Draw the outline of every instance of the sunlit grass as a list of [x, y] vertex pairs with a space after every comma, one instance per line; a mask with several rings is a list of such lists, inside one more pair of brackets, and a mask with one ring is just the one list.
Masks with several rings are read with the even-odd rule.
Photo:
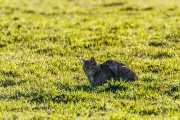
[[[180, 2], [171, 0], [167, 1], [155, 0], [149, 1], [139, 0], [135, 1], [125, 0], [119, 1], [113, 0], [83, 1], [65, 0], [61, 1], [55, 0], [33, 0], [29, 1], [21, 0], [2, 0], [0, 6], [0, 104], [0, 118], [5, 119], [107, 119], [115, 120], [120, 119], [176, 119], [180, 118], [180, 87], [179, 89], [180, 81], [180, 20]], [[139, 76], [139, 81], [132, 83], [110, 81], [103, 86], [93, 88], [89, 86], [87, 79], [82, 70], [82, 63], [80, 57], [89, 58], [93, 56], [101, 63], [109, 59], [113, 59], [122, 62], [126, 64], [136, 71]]]

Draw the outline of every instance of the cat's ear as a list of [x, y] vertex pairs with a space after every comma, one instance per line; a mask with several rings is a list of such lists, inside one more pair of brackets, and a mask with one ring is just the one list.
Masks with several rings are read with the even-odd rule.
[[94, 57], [90, 57], [92, 58], [90, 60], [92, 64], [97, 65], [98, 65], [98, 64]]
[[86, 59], [82, 58], [81, 59], [83, 62], [88, 61]]

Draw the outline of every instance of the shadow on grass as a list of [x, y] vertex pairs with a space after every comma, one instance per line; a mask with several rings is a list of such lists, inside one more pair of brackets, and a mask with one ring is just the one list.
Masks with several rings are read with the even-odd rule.
[[117, 82], [113, 81], [109, 81], [102, 86], [99, 86], [98, 88], [99, 90], [97, 91], [102, 92], [109, 92], [116, 93], [116, 91], [125, 91], [129, 89], [130, 88], [130, 84], [129, 83], [122, 80], [120, 81], [115, 81]]
[[0, 87], [2, 87], [6, 88], [6, 87], [18, 85], [19, 86], [24, 83], [26, 83], [26, 80], [22, 80], [18, 82], [13, 81], [11, 80], [7, 80], [5, 81], [0, 83]]
[[108, 92], [116, 93], [116, 91], [125, 91], [129, 89], [130, 88], [130, 84], [126, 82], [122, 81], [118, 82], [110, 81], [108, 82], [102, 86], [95, 87], [91, 87], [88, 85], [77, 85], [73, 87], [66, 85], [68, 86], [63, 86], [63, 88], [57, 93], [50, 89], [48, 90], [42, 87], [35, 89], [32, 91], [28, 91], [26, 92], [17, 90], [10, 96], [6, 96], [6, 93], [5, 96], [2, 98], [4, 99], [15, 100], [22, 99], [20, 98], [25, 99], [30, 103], [47, 103], [51, 102], [62, 103], [66, 104], [69, 103], [76, 103], [80, 101], [86, 101], [88, 97], [93, 91], [93, 93]]
[[4, 43], [0, 43], [0, 48], [1, 48], [8, 46]]
[[167, 90], [163, 92], [166, 94], [170, 96], [173, 96], [173, 100], [174, 98], [175, 100], [180, 98], [180, 93], [179, 95], [180, 89], [180, 81], [178, 85], [175, 85], [169, 86]]
[[107, 4], [102, 4], [99, 6], [108, 7], [117, 6], [121, 6], [125, 4], [126, 3], [120, 2], [116, 2]]
[[79, 85], [75, 86], [76, 91], [77, 90], [81, 90], [89, 92], [95, 90], [95, 87], [91, 87], [88, 85]]

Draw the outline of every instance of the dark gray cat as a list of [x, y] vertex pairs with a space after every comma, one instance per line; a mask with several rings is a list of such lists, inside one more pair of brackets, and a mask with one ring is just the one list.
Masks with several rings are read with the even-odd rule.
[[95, 59], [96, 58], [92, 57], [90, 58], [92, 59], [88, 60], [82, 58], [83, 62], [83, 69], [85, 74], [88, 78], [89, 82], [92, 87], [102, 85], [107, 82], [107, 80], [115, 79], [113, 80], [117, 81], [115, 80], [120, 80], [121, 78], [126, 81], [131, 82], [139, 79], [135, 72], [128, 67], [124, 64], [113, 60], [109, 60], [105, 62], [104, 63], [99, 65]]

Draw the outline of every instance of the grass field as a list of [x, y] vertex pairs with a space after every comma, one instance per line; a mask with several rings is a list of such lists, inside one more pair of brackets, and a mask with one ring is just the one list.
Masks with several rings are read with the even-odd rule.
[[[133, 119], [138, 120], [154, 119], [161, 120], [168, 119], [176, 120], [180, 119], [180, 0], [174, 0], [103, 0], [14, 0], [0, 0], [0, 119], [60, 119], [74, 119], [111, 120], [124, 119], [129, 120]], [[138, 73], [140, 80], [133, 83], [118, 82], [114, 83], [111, 81], [103, 86], [94, 88], [90, 87], [87, 79], [82, 70], [82, 62], [79, 57], [89, 58], [93, 56], [101, 63], [109, 59], [113, 59], [126, 64]]]

